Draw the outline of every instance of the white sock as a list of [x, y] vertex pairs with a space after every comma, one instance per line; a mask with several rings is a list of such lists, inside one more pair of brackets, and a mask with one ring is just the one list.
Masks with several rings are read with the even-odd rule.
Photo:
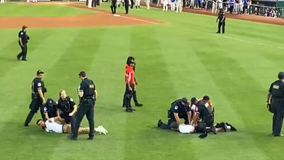
[[226, 128], [230, 130], [231, 128], [231, 126], [226, 126]]

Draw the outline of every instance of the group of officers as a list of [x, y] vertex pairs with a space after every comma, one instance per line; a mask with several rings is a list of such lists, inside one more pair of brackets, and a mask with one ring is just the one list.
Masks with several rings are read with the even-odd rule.
[[[170, 108], [168, 111], [168, 121], [169, 122], [165, 123], [160, 119], [157, 124], [159, 128], [171, 130], [176, 130], [182, 133], [201, 133], [200, 138], [206, 138], [208, 133], [212, 132], [217, 135], [217, 132], [230, 130], [232, 131], [236, 131], [235, 127], [228, 123], [222, 122], [214, 125], [214, 108], [209, 96], [205, 95], [202, 99], [198, 99], [195, 97], [191, 98], [190, 103], [186, 97], [184, 97], [173, 102], [172, 103]], [[184, 122], [180, 121], [184, 118]]]
[[94, 138], [94, 110], [95, 102], [97, 98], [98, 94], [95, 85], [93, 81], [87, 78], [86, 72], [82, 71], [79, 74], [79, 78], [82, 80], [77, 90], [80, 101], [78, 108], [77, 108], [76, 104], [73, 99], [68, 96], [64, 90], [59, 92], [59, 99], [57, 102], [50, 98], [46, 101], [44, 96], [47, 91], [44, 83], [42, 79], [44, 75], [44, 71], [38, 70], [36, 74], [37, 75], [33, 80], [31, 84], [32, 96], [32, 100], [29, 107], [30, 111], [24, 123], [24, 126], [28, 127], [35, 113], [40, 109], [41, 116], [43, 121], [51, 121], [51, 118], [58, 117], [62, 124], [71, 124], [72, 134], [67, 137], [73, 140], [77, 140], [78, 135], [78, 131], [81, 122], [84, 116], [86, 115], [89, 125], [90, 130], [88, 139], [91, 140]]

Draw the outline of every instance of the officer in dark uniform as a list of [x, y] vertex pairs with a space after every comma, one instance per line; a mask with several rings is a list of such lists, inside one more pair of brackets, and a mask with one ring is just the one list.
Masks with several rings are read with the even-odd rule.
[[114, 14], [116, 13], [117, 4], [117, 0], [111, 0], [111, 5], [110, 7], [113, 15]]
[[129, 0], [124, 0], [125, 14], [128, 14], [129, 8]]
[[66, 124], [71, 124], [71, 128], [72, 132], [75, 126], [75, 114], [77, 110], [77, 108], [76, 104], [73, 99], [68, 96], [64, 90], [63, 90], [59, 92], [59, 97], [60, 97], [58, 101], [58, 105], [57, 105], [60, 112], [61, 112], [60, 117], [63, 118]]
[[187, 98], [183, 97], [182, 99], [179, 99], [173, 102], [172, 101], [171, 107], [168, 111], [168, 123], [166, 124], [161, 121], [161, 118], [158, 122], [158, 127], [164, 129], [170, 129], [170, 130], [174, 129], [178, 129], [179, 125], [183, 123], [180, 121], [180, 117], [181, 118], [185, 120], [184, 124], [189, 124], [190, 115], [191, 110], [189, 106], [189, 103]]
[[52, 118], [59, 116], [58, 114], [57, 116], [57, 104], [53, 99], [49, 98], [44, 106], [44, 109], [45, 117], [48, 121], [51, 117]]
[[43, 104], [45, 104], [45, 99], [44, 95], [47, 91], [47, 89], [46, 89], [43, 81], [42, 80], [44, 73], [42, 70], [38, 70], [36, 74], [37, 74], [37, 77], [33, 79], [31, 86], [32, 94], [32, 100], [29, 107], [30, 109], [30, 111], [25, 121], [24, 126], [29, 126], [29, 124], [33, 117], [36, 112], [40, 109], [41, 115], [43, 120], [45, 120], [44, 110], [43, 108]]
[[79, 78], [83, 80], [82, 81], [78, 89], [78, 94], [80, 99], [80, 103], [76, 114], [76, 121], [74, 129], [72, 132], [73, 133], [70, 137], [69, 135], [68, 137], [73, 140], [77, 140], [78, 134], [78, 130], [83, 117], [86, 115], [87, 119], [89, 123], [90, 132], [89, 133], [89, 140], [93, 140], [94, 136], [94, 111], [95, 101], [97, 97], [97, 93], [94, 82], [92, 80], [88, 79], [85, 72], [83, 71], [82, 70], [79, 74]]
[[[133, 99], [136, 107], [141, 107], [144, 105], [142, 104], [141, 104], [138, 102], [136, 88], [135, 88], [133, 92]], [[131, 63], [129, 62], [132, 61], [134, 62], [134, 67], [133, 68], [134, 72], [135, 72], [135, 68], [136, 64], [134, 61], [135, 61], [135, 58], [131, 56], [130, 56], [127, 58], [126, 65], [130, 66], [127, 64]], [[125, 91], [123, 98], [123, 105], [121, 106], [126, 107], [126, 97], [128, 90], [128, 88], [126, 88]], [[136, 80], [136, 78], [134, 78], [136, 85], [137, 86], [138, 84]]]
[[222, 11], [224, 10], [220, 10], [218, 16], [216, 20], [217, 23], [218, 21], [218, 31], [215, 33], [220, 33], [220, 32], [222, 28], [222, 32], [224, 35], [225, 31], [225, 20], [226, 22], [225, 12]]
[[[208, 101], [210, 100], [209, 96], [204, 96], [202, 100], [198, 101], [197, 105], [196, 114], [197, 112], [196, 117], [197, 115], [203, 124], [204, 128], [204, 132], [209, 132], [207, 131], [206, 131], [206, 127], [210, 127], [210, 131], [211, 131], [215, 134], [217, 133], [215, 128], [214, 125], [214, 121], [213, 112], [209, 110], [209, 106]], [[195, 119], [197, 118], [192, 118]]]
[[30, 38], [27, 34], [27, 27], [25, 26], [23, 26], [21, 31], [18, 34], [18, 43], [21, 49], [21, 51], [17, 56], [17, 60], [23, 59], [21, 60], [23, 61], [27, 61], [26, 57], [27, 55], [27, 45], [28, 41]]
[[135, 3], [134, 0], [130, 0], [131, 2], [131, 6], [130, 6], [131, 8], [132, 10]]
[[269, 111], [273, 113], [273, 118], [272, 131], [274, 136], [277, 137], [282, 136], [281, 133], [282, 126], [284, 114], [284, 84], [283, 82], [284, 74], [283, 72], [279, 72], [278, 76], [278, 80], [274, 82], [270, 85], [267, 101], [268, 107], [269, 107]]

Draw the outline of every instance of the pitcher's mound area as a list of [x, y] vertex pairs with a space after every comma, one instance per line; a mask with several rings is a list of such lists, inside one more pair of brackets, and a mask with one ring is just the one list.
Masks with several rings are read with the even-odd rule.
[[100, 11], [95, 14], [60, 17], [0, 17], [0, 28], [18, 28], [24, 25], [28, 26], [30, 28], [46, 28], [69, 27], [85, 27], [108, 26], [116, 26], [137, 25], [141, 25], [158, 24], [163, 23], [158, 21], [150, 19], [146, 19], [141, 17], [135, 16], [130, 16], [122, 14], [119, 14], [119, 16], [115, 16], [105, 11]]

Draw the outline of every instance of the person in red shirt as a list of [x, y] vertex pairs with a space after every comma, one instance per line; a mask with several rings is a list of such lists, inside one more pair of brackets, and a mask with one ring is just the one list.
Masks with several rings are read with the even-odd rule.
[[133, 96], [133, 91], [135, 90], [135, 86], [136, 84], [134, 79], [135, 75], [133, 68], [135, 63], [134, 62], [133, 60], [132, 60], [128, 62], [128, 66], [130, 67], [126, 67], [125, 78], [126, 88], [126, 92], [127, 90], [125, 97], [126, 110], [124, 111], [129, 112], [133, 112], [133, 110], [131, 106], [131, 100]]
[[[136, 87], [135, 88], [133, 92], [133, 99], [136, 107], [141, 107], [144, 105], [140, 103], [139, 104], [137, 97]], [[127, 58], [125, 70], [129, 67], [128, 62], [132, 60], [133, 61], [135, 61], [134, 57], [130, 56]], [[125, 98], [127, 91], [127, 90], [126, 88], [123, 98], [123, 103], [122, 107], [126, 107]], [[137, 86], [138, 84], [135, 77], [134, 76], [135, 84]], [[133, 67], [134, 73], [135, 71], [135, 66], [136, 66], [135, 62]]]

